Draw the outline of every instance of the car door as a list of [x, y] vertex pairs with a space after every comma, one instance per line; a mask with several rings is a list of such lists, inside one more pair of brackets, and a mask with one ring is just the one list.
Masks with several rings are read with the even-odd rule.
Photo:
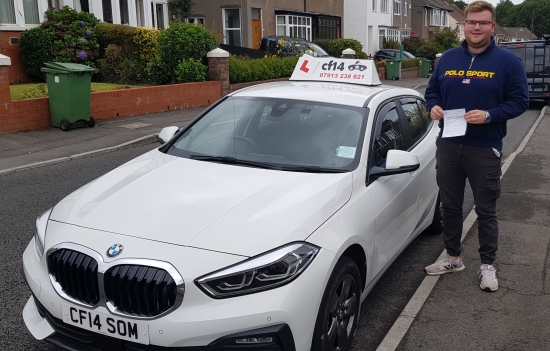
[[436, 180], [435, 165], [435, 140], [438, 134], [439, 129], [431, 119], [422, 99], [412, 97], [410, 98], [404, 98], [399, 100], [399, 106], [404, 117], [404, 127], [410, 136], [408, 142], [409, 146], [408, 150], [416, 155], [420, 162], [420, 168], [416, 171], [419, 173], [420, 183], [418, 201], [418, 224], [422, 223], [427, 217], [437, 197], [438, 188]]
[[[417, 208], [419, 189], [421, 182], [417, 172], [381, 177], [374, 180], [368, 179], [368, 190], [373, 200], [376, 213], [376, 223], [375, 248], [373, 253], [375, 258], [374, 271], [376, 276], [400, 252], [411, 236], [417, 224]], [[384, 167], [387, 154], [389, 150], [394, 149], [406, 151], [408, 147], [408, 135], [398, 109], [398, 106], [395, 101], [386, 104], [377, 112], [368, 168]]]

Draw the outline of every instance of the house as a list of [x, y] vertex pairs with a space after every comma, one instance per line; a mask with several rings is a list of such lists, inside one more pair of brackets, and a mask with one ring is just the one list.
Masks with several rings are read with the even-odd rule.
[[450, 3], [446, 3], [451, 9], [449, 21], [449, 26], [451, 29], [456, 31], [458, 38], [461, 42], [465, 39], [464, 32], [464, 25], [463, 23], [465, 19], [464, 11], [462, 10], [454, 4]]
[[502, 42], [511, 41], [512, 38], [508, 32], [502, 27], [498, 24], [496, 24], [494, 30], [494, 35], [493, 35], [496, 45], [498, 45]]
[[363, 51], [371, 55], [383, 47], [383, 38], [399, 41], [401, 31], [401, 39], [408, 38], [411, 34], [411, 0], [344, 0], [344, 31], [346, 38], [352, 38], [360, 41], [363, 46]]
[[12, 62], [9, 71], [10, 82], [29, 81], [22, 68], [21, 55], [18, 44], [22, 32], [28, 29], [39, 26], [45, 19], [45, 10], [52, 8], [71, 7], [78, 11], [85, 11], [93, 14], [99, 19], [105, 22], [135, 26], [162, 28], [168, 27], [168, 0], [0, 0], [0, 53], [10, 57]]
[[450, 27], [450, 13], [453, 11], [449, 4], [441, 0], [412, 0], [412, 28], [411, 37], [417, 37], [429, 41], [433, 40], [433, 34], [444, 27]]
[[219, 31], [224, 34], [224, 44], [254, 48], [258, 48], [262, 36], [279, 35], [301, 38], [310, 41], [318, 39], [336, 39], [342, 37], [342, 21], [344, 0], [306, 0], [302, 1], [280, 0], [265, 1], [261, 0], [220, 0], [216, 1], [206, 0], [197, 0], [193, 9], [194, 13], [189, 21], [202, 23], [209, 29]]
[[534, 40], [538, 39], [536, 35], [534, 34], [528, 29], [524, 27], [503, 27], [504, 30], [509, 34], [507, 40], [505, 41], [519, 41]]

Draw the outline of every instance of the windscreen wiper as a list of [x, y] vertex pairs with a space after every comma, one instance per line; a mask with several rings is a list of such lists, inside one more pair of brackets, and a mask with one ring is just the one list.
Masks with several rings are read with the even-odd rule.
[[342, 173], [349, 172], [348, 170], [339, 168], [333, 168], [314, 166], [283, 166], [279, 168], [284, 171], [304, 172], [313, 173]]
[[271, 164], [267, 163], [258, 162], [239, 159], [229, 156], [221, 156], [199, 155], [190, 155], [190, 158], [193, 159], [202, 161], [217, 162], [227, 164], [245, 165], [255, 167], [269, 169], [276, 169], [277, 167]]

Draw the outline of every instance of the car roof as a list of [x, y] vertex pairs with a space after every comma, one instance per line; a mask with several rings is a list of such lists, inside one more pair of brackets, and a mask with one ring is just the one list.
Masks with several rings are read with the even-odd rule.
[[283, 81], [277, 82], [260, 84], [239, 90], [231, 95], [237, 97], [263, 97], [289, 99], [339, 104], [357, 107], [364, 107], [366, 101], [371, 97], [383, 91], [394, 90], [396, 95], [404, 95], [408, 92], [412, 95], [417, 95], [416, 91], [387, 85], [366, 86], [364, 85], [331, 82], [295, 81]]

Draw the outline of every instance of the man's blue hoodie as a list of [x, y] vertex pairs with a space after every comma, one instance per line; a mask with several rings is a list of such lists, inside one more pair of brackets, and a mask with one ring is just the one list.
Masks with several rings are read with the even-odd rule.
[[[501, 148], [503, 139], [506, 134], [506, 121], [520, 115], [527, 110], [529, 102], [527, 81], [525, 69], [519, 57], [506, 49], [496, 46], [492, 38], [490, 43], [486, 50], [478, 54], [469, 53], [466, 41], [462, 43], [461, 47], [451, 49], [443, 54], [435, 68], [425, 93], [426, 105], [429, 110], [436, 105], [445, 110], [459, 109], [464, 108], [467, 112], [471, 110], [481, 110], [488, 111], [491, 117], [490, 123], [482, 124], [468, 124], [466, 135], [458, 137], [447, 138], [451, 141], [463, 144]], [[438, 125], [444, 129], [443, 119]]]

